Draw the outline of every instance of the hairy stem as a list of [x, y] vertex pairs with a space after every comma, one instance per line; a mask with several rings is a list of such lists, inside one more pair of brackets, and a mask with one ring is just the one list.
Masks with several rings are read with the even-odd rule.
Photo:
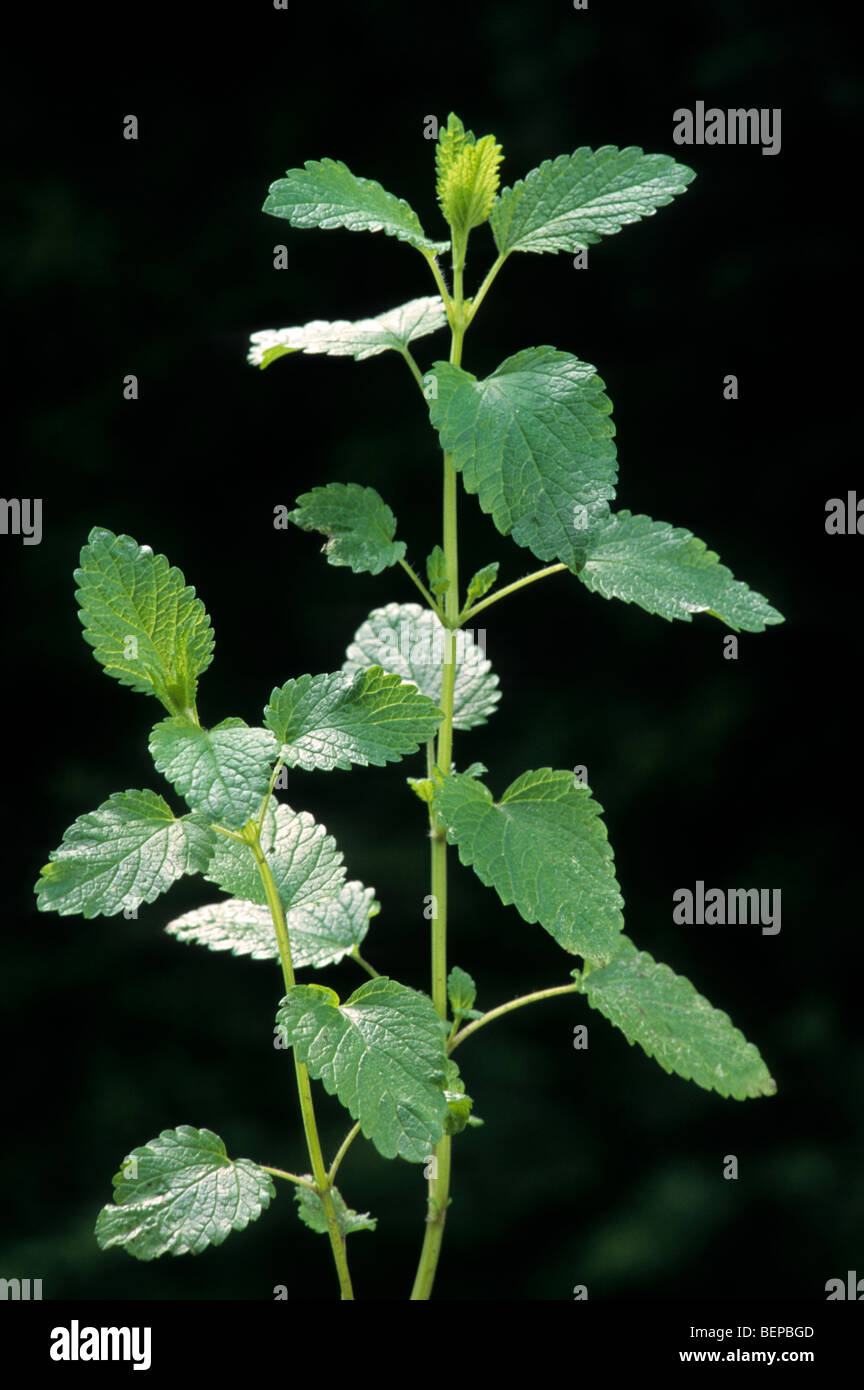
[[567, 570], [568, 566], [562, 563], [558, 563], [534, 572], [512, 583], [497, 591], [487, 598], [473, 605], [460, 615], [460, 622], [464, 623], [481, 611], [501, 599], [536, 581], [557, 573]]
[[[307, 1065], [299, 1061], [294, 1051], [295, 1073], [308, 1152], [317, 1189], [321, 1198], [327, 1223], [327, 1228], [343, 1301], [353, 1300], [354, 1296], [348, 1266], [344, 1239], [340, 1232], [331, 1192], [332, 1183], [325, 1167], [316, 1121]], [[247, 827], [246, 841], [252, 850], [259, 872], [275, 929], [286, 990], [290, 990], [295, 984], [295, 980], [285, 913], [268, 863], [261, 845], [257, 829]]]
[[[458, 551], [458, 482], [451, 452], [444, 451], [443, 460], [443, 545], [446, 575], [449, 585], [444, 597], [447, 631], [445, 635], [440, 706], [443, 714], [437, 741], [437, 763], [443, 773], [449, 774], [452, 761], [453, 717], [458, 638], [452, 629], [457, 628], [460, 614]], [[431, 1295], [440, 1254], [449, 1197], [451, 1165], [451, 1136], [445, 1134], [435, 1147], [431, 1161], [425, 1235], [416, 1277], [411, 1296], [412, 1301], [428, 1300]], [[432, 917], [432, 999], [439, 1016], [446, 1021], [447, 1015], [447, 851], [445, 830], [430, 808]], [[454, 291], [448, 309], [451, 325], [450, 363], [460, 366], [464, 333], [463, 279], [467, 236], [453, 239]]]
[[316, 1192], [318, 1190], [316, 1184], [303, 1177], [291, 1173], [281, 1169], [260, 1164], [258, 1166], [271, 1175], [291, 1182]]
[[437, 287], [449, 316], [452, 305], [452, 301], [440, 271], [435, 253], [421, 248], [421, 253], [429, 266], [434, 278]]
[[361, 954], [356, 946], [352, 950], [350, 957], [358, 964], [373, 978], [380, 978], [380, 974]]
[[256, 825], [256, 831], [259, 842], [266, 814], [275, 786], [279, 773], [283, 766], [284, 759], [279, 756], [272, 772], [267, 792], [262, 800], [262, 805]]
[[359, 1120], [349, 1132], [345, 1139], [340, 1146], [329, 1170], [328, 1177], [331, 1186], [335, 1180], [335, 1176], [348, 1149], [359, 1133], [361, 1128]]
[[401, 349], [401, 354], [409, 367], [417, 383], [420, 387], [422, 392], [423, 386], [422, 375], [414, 357], [408, 348], [405, 347]]
[[429, 606], [435, 613], [440, 615], [440, 609], [434, 598], [430, 592], [422, 582], [419, 577], [410, 564], [400, 557], [399, 563], [420, 591]]
[[581, 983], [553, 987], [520, 997], [485, 1013], [481, 1018], [472, 1022], [453, 1036], [448, 1042], [448, 1049], [450, 1053], [468, 1037], [487, 1024], [508, 1013], [529, 1004], [559, 995], [581, 992]]
[[430, 1194], [427, 1215], [426, 1231], [419, 1264], [410, 1301], [425, 1301], [430, 1298], [433, 1286], [443, 1239], [447, 1205], [449, 1197], [451, 1154], [451, 1137], [446, 1134], [435, 1148], [436, 1177], [430, 1180]]
[[435, 824], [433, 819], [431, 847], [432, 932], [431, 937], [431, 977], [433, 1002], [440, 1017], [447, 1018], [447, 895], [448, 885], [445, 830], [439, 825]]
[[467, 315], [466, 326], [471, 323], [496, 276], [506, 260], [506, 255], [499, 255], [487, 274], [477, 294], [472, 301]]

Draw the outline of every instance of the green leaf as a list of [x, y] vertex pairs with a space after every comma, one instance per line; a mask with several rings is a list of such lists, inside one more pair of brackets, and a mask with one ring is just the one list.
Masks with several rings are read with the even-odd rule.
[[376, 666], [353, 675], [342, 672], [317, 676], [303, 675], [272, 691], [263, 719], [281, 745], [280, 756], [289, 767], [299, 766], [306, 770], [349, 769], [352, 764], [382, 766], [414, 751], [434, 735], [443, 716], [433, 701], [395, 674], [388, 674]]
[[455, 236], [462, 237], [488, 219], [500, 181], [499, 166], [502, 160], [501, 148], [490, 134], [476, 140], [473, 133], [465, 130], [460, 118], [451, 112], [447, 124], [439, 133], [435, 154], [437, 178], [436, 191], [445, 221], [453, 228]]
[[434, 793], [434, 785], [432, 779], [426, 778], [421, 778], [407, 777], [406, 782], [422, 802], [431, 803]]
[[608, 515], [608, 500], [615, 495], [617, 464], [610, 402], [595, 368], [547, 345], [524, 350], [506, 360], [483, 382], [450, 363], [437, 362], [433, 369], [438, 391], [429, 399], [430, 419], [439, 434], [442, 448], [452, 452], [455, 467], [462, 471], [466, 491], [478, 495], [481, 509], [491, 516], [497, 528], [546, 562], [555, 558], [573, 567], [583, 561], [591, 528]]
[[247, 356], [248, 362], [263, 369], [282, 356], [299, 352], [337, 356], [351, 356], [358, 362], [392, 349], [405, 355], [411, 340], [435, 332], [447, 323], [447, 314], [439, 295], [413, 300], [375, 317], [354, 321], [313, 321], [304, 326], [260, 331], [250, 335], [251, 346]]
[[[315, 1233], [328, 1234], [327, 1219], [322, 1199], [319, 1193], [308, 1188], [297, 1185], [295, 1189], [295, 1199], [298, 1204], [298, 1216]], [[360, 1214], [348, 1208], [337, 1187], [331, 1187], [331, 1194], [340, 1234], [344, 1238], [353, 1233], [364, 1230], [375, 1230], [377, 1226], [377, 1218], [371, 1217], [369, 1213]], [[308, 1181], [314, 1181], [313, 1174], [306, 1175]]]
[[171, 782], [192, 808], [231, 829], [238, 829], [259, 812], [263, 797], [267, 793], [272, 766], [278, 754], [278, 742], [268, 730], [249, 728], [242, 719], [229, 718], [208, 731], [180, 716], [166, 718], [152, 729], [149, 749], [158, 770]]
[[476, 985], [472, 977], [458, 966], [454, 966], [449, 973], [447, 981], [448, 997], [453, 1015], [457, 1016], [466, 1017], [474, 1011], [474, 1005], [476, 997]]
[[[337, 963], [359, 946], [367, 934], [370, 918], [379, 911], [374, 889], [364, 887], [360, 882], [353, 881], [336, 888], [329, 898], [325, 893], [285, 912], [294, 969], [318, 968]], [[165, 932], [186, 943], [194, 942], [215, 951], [230, 951], [233, 956], [248, 956], [257, 960], [279, 959], [278, 944], [269, 908], [241, 899], [229, 899], [190, 911], [168, 924]]]
[[496, 582], [500, 566], [498, 561], [489, 564], [477, 572], [469, 582], [466, 598], [466, 607], [469, 607], [484, 597]]
[[298, 228], [320, 227], [326, 229], [342, 227], [352, 230], [382, 231], [423, 251], [435, 253], [446, 251], [450, 243], [432, 241], [426, 237], [417, 215], [407, 202], [386, 191], [376, 181], [355, 176], [343, 162], [326, 158], [320, 161], [306, 161], [303, 169], [289, 169], [285, 177], [272, 183], [262, 211], [285, 219]]
[[448, 1105], [448, 1115], [445, 1121], [445, 1132], [452, 1135], [460, 1133], [470, 1124], [473, 1099], [466, 1093], [457, 1064], [449, 1057], [446, 1064], [445, 1095]]
[[[261, 845], [267, 859], [286, 914], [302, 910], [314, 914], [341, 894], [346, 874], [343, 858], [331, 836], [307, 811], [296, 813], [289, 806], [271, 801], [261, 829]], [[217, 835], [216, 844], [205, 877], [233, 896], [261, 906], [268, 904], [251, 847], [226, 837]]]
[[428, 557], [426, 564], [427, 576], [432, 594], [438, 596], [444, 594], [450, 588], [450, 583], [447, 577], [446, 558], [443, 549], [437, 544]]
[[437, 615], [417, 604], [393, 604], [374, 610], [358, 630], [348, 650], [343, 670], [353, 675], [374, 664], [412, 683], [438, 706], [441, 698], [442, 668], [445, 653], [454, 655], [457, 663], [454, 704], [454, 728], [465, 730], [485, 723], [500, 699], [498, 680], [471, 629], [461, 629], [451, 643], [447, 632]]
[[433, 805], [446, 827], [448, 842], [457, 844], [461, 863], [472, 866], [483, 884], [494, 888], [505, 905], [513, 904], [528, 923], [539, 922], [565, 950], [603, 964], [615, 954], [623, 924], [621, 898], [600, 805], [583, 784], [574, 784], [572, 772], [547, 769], [526, 772], [511, 784], [497, 804], [483, 782], [462, 773], [442, 778]]
[[173, 714], [194, 708], [198, 677], [212, 661], [213, 636], [205, 607], [178, 569], [170, 567], [167, 559], [125, 535], [116, 536], [104, 528], [94, 527], [80, 555], [80, 567], [75, 570], [76, 594], [85, 640], [93, 647], [96, 660], [119, 682], [139, 692], [154, 695]]
[[470, 1123], [473, 1100], [469, 1095], [449, 1092], [445, 1092], [448, 1102], [448, 1115], [445, 1121], [445, 1132], [452, 1135], [461, 1133]]
[[590, 591], [636, 603], [649, 613], [690, 622], [693, 612], [709, 612], [733, 629], [759, 633], [768, 625], [783, 622], [782, 616], [759, 594], [737, 581], [711, 550], [687, 530], [623, 510], [611, 515], [591, 532], [586, 560], [577, 575]]
[[405, 553], [405, 543], [394, 541], [397, 519], [375, 489], [354, 484], [331, 483], [302, 494], [297, 500], [298, 506], [287, 518], [303, 530], [319, 532], [329, 537], [323, 550], [329, 564], [336, 566], [348, 565], [356, 573], [366, 572], [376, 574], [400, 561]]
[[114, 1204], [103, 1207], [94, 1230], [101, 1250], [120, 1246], [137, 1259], [147, 1261], [168, 1253], [172, 1255], [198, 1254], [210, 1245], [221, 1245], [232, 1230], [241, 1230], [257, 1219], [276, 1194], [272, 1179], [261, 1167], [247, 1159], [229, 1160], [222, 1140], [213, 1132], [184, 1125], [161, 1133], [159, 1137], [134, 1150], [114, 1178]]
[[148, 790], [130, 790], [113, 794], [94, 811], [78, 818], [65, 832], [61, 846], [52, 852], [35, 887], [39, 911], [57, 911], [60, 915], [109, 916], [152, 902], [179, 877], [204, 871], [214, 846], [207, 822], [195, 814], [177, 818], [163, 798]]
[[401, 1156], [409, 1161], [423, 1162], [441, 1137], [448, 1110], [443, 1090], [446, 1058], [444, 1040], [435, 1008], [427, 996], [381, 976], [364, 984], [342, 1005], [333, 991], [316, 986], [294, 986], [282, 1001], [276, 1019], [300, 1061], [305, 1062], [313, 1078], [320, 1079], [328, 1093], [336, 1095], [384, 1157]]
[[695, 176], [695, 171], [666, 155], [645, 155], [639, 147], [604, 146], [595, 151], [585, 147], [541, 164], [513, 186], [502, 190], [491, 211], [490, 221], [499, 255], [505, 256], [514, 251], [540, 252], [575, 251], [600, 241], [601, 236], [617, 233], [624, 226], [651, 215], [685, 190]]
[[675, 1073], [703, 1087], [737, 1099], [774, 1094], [777, 1088], [755, 1046], [747, 1042], [725, 1014], [710, 1005], [686, 978], [675, 974], [668, 966], [656, 963], [648, 953], [639, 952], [625, 936], [621, 953], [603, 968], [588, 973], [583, 988], [590, 1004], [621, 1029], [632, 1046], [635, 1042], [668, 1073]]

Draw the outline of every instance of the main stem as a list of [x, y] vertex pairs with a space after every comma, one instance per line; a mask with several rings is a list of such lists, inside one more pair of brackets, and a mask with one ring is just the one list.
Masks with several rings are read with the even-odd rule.
[[[327, 1228], [343, 1301], [354, 1299], [344, 1239], [340, 1232], [331, 1192], [332, 1182], [324, 1162], [316, 1121], [308, 1069], [297, 1057], [295, 1051], [294, 1062], [303, 1123], [311, 1165], [327, 1222]], [[290, 989], [296, 984], [284, 909], [257, 832], [247, 840], [257, 864], [275, 929], [286, 990]]]
[[[451, 452], [443, 452], [443, 545], [446, 577], [449, 582], [445, 595], [445, 616], [448, 625], [445, 631], [440, 705], [443, 715], [437, 742], [437, 763], [443, 774], [449, 774], [452, 762], [453, 718], [460, 607], [459, 597], [457, 476]], [[429, 1185], [425, 1235], [416, 1277], [411, 1296], [412, 1301], [428, 1300], [431, 1295], [442, 1244], [449, 1196], [451, 1167], [451, 1136], [445, 1134], [435, 1147]], [[447, 851], [445, 830], [430, 809], [432, 917], [432, 999], [440, 1018], [447, 1019]], [[460, 366], [464, 333], [463, 278], [467, 237], [460, 240], [454, 237], [454, 281], [451, 302], [451, 364]]]

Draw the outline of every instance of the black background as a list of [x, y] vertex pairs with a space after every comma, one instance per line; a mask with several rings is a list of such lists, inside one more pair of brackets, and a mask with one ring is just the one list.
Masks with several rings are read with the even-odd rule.
[[[416, 567], [439, 538], [440, 459], [421, 399], [399, 359], [290, 358], [259, 374], [244, 362], [252, 330], [368, 315], [434, 290], [420, 256], [384, 235], [299, 231], [260, 212], [269, 183], [306, 159], [331, 156], [410, 201], [430, 236], [442, 236], [424, 117], [455, 109], [478, 135], [492, 130], [504, 148], [503, 183], [577, 145], [628, 144], [675, 155], [698, 172], [686, 196], [592, 249], [586, 273], [568, 255], [511, 257], [468, 336], [464, 364], [481, 376], [518, 349], [547, 342], [596, 364], [615, 406], [622, 505], [689, 527], [786, 615], [786, 625], [740, 639], [738, 661], [723, 660], [723, 627], [708, 618], [674, 624], [598, 597], [561, 575], [488, 610], [486, 642], [504, 697], [489, 726], [456, 739], [457, 762], [484, 761], [496, 795], [526, 767], [587, 765], [615, 850], [630, 936], [688, 977], [758, 1045], [779, 1085], [776, 1098], [739, 1104], [667, 1075], [576, 999], [549, 1002], [489, 1027], [458, 1054], [483, 1127], [456, 1140], [453, 1200], [437, 1298], [563, 1300], [584, 1283], [591, 1299], [709, 1297], [824, 1299], [825, 1280], [864, 1268], [860, 1008], [858, 613], [854, 580], [861, 538], [825, 536], [825, 500], [864, 484], [845, 418], [858, 390], [851, 290], [859, 275], [850, 201], [857, 181], [855, 53], [839, 7], [729, 4], [476, 3], [451, 12], [383, 3], [274, 9], [258, 4], [55, 16], [12, 46], [6, 88], [4, 497], [43, 497], [42, 545], [0, 536], [4, 592], [5, 736], [3, 972], [5, 1087], [0, 1276], [43, 1278], [44, 1298], [214, 1299], [333, 1298], [329, 1246], [297, 1223], [287, 1189], [258, 1223], [200, 1257], [143, 1264], [97, 1249], [91, 1227], [125, 1153], [181, 1122], [215, 1129], [235, 1156], [306, 1170], [290, 1060], [271, 1046], [279, 979], [272, 967], [179, 946], [161, 928], [213, 892], [190, 879], [128, 921], [37, 915], [31, 885], [68, 823], [122, 787], [162, 786], [146, 751], [158, 707], [103, 676], [80, 634], [71, 574], [92, 525], [129, 533], [178, 565], [208, 606], [218, 645], [198, 699], [203, 723], [235, 714], [255, 723], [272, 687], [295, 675], [338, 669], [348, 640], [373, 606], [415, 597], [400, 571], [361, 577], [325, 564], [312, 537], [272, 529], [273, 508], [330, 479], [373, 484], [392, 506]], [[427, 983], [425, 813], [404, 784], [420, 759], [385, 769], [290, 777], [288, 801], [320, 818], [345, 852], [349, 875], [375, 885], [384, 906], [366, 942], [376, 967], [420, 989]], [[478, 979], [481, 1007], [566, 979], [570, 963], [547, 934], [501, 906], [453, 856], [451, 957]], [[340, 1175], [348, 1202], [379, 1217], [378, 1233], [352, 1236], [350, 1255], [358, 1297], [405, 1298], [418, 1254], [425, 1201], [421, 1171], [356, 1143]], [[675, 926], [671, 893], [696, 882], [782, 889], [783, 931]], [[713, 106], [782, 107], [782, 149], [674, 146], [671, 113], [700, 99]], [[505, 583], [533, 567], [468, 498], [461, 507], [463, 575], [497, 557]], [[467, 285], [475, 287], [493, 258], [488, 228], [471, 236]], [[326, 1151], [346, 1129], [339, 1106], [315, 1087]], [[416, 344], [422, 367], [446, 353], [444, 334]], [[326, 974], [343, 996], [362, 980], [347, 964]], [[589, 1051], [573, 1051], [573, 1024], [589, 1021]], [[723, 400], [723, 376], [738, 374], [740, 400]], [[126, 374], [139, 376], [140, 400], [122, 400]], [[140, 119], [137, 143], [121, 138], [127, 113]], [[739, 1157], [738, 1182], [721, 1177], [726, 1154]], [[273, 270], [273, 246], [288, 246], [288, 270]]]

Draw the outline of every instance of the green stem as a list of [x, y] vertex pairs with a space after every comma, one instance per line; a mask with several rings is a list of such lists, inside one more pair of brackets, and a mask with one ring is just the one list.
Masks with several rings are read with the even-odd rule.
[[430, 251], [421, 249], [421, 253], [429, 266], [432, 272], [435, 282], [445, 306], [449, 317], [452, 308], [453, 302], [447, 288], [440, 271], [435, 254]]
[[431, 885], [433, 910], [431, 940], [431, 971], [433, 1003], [440, 1017], [446, 1020], [447, 1010], [447, 899], [448, 885], [445, 829], [435, 822], [433, 816], [431, 847]]
[[458, 505], [457, 476], [451, 452], [444, 452], [443, 528], [444, 534], [445, 572], [449, 585], [444, 595], [445, 605], [445, 615], [452, 626], [459, 622], [458, 580]]
[[408, 348], [405, 347], [400, 350], [416, 381], [422, 392], [423, 388], [423, 380], [422, 375], [416, 361]]
[[[453, 718], [458, 641], [455, 632], [459, 619], [458, 516], [457, 476], [451, 453], [445, 450], [443, 488], [443, 546], [448, 587], [444, 597], [446, 627], [445, 632], [440, 705], [443, 715], [437, 738], [437, 763], [444, 775], [449, 774], [452, 762]], [[435, 1147], [430, 1175], [425, 1234], [411, 1299], [421, 1301], [430, 1299], [440, 1254], [449, 1199], [451, 1164], [451, 1136], [445, 1134]], [[431, 967], [432, 999], [440, 1018], [447, 1019], [447, 856], [446, 833], [430, 806], [432, 918]], [[450, 364], [460, 366], [465, 325], [463, 282], [467, 235], [457, 238], [452, 229], [454, 282], [453, 297], [447, 304], [451, 327]]]
[[399, 563], [415, 584], [432, 610], [440, 616], [440, 607], [414, 570], [404, 559], [400, 558]]
[[529, 1004], [559, 995], [581, 992], [581, 983], [568, 985], [553, 987], [520, 997], [485, 1013], [480, 1019], [474, 1021], [456, 1034], [448, 1043], [448, 1049], [450, 1053], [466, 1039], [479, 1029], [498, 1018], [514, 1010]]
[[243, 845], [248, 845], [248, 841], [244, 834], [233, 831], [214, 822], [210, 828], [217, 833], [234, 840]]
[[492, 604], [532, 583], [556, 573], [564, 571], [569, 568], [566, 564], [558, 563], [534, 572], [512, 583], [497, 591], [487, 598], [475, 604], [460, 615], [460, 623], [464, 623]]
[[436, 1177], [430, 1179], [430, 1191], [426, 1230], [419, 1264], [410, 1301], [424, 1301], [430, 1299], [443, 1240], [450, 1181], [451, 1151], [451, 1136], [445, 1135], [435, 1149]]
[[499, 256], [487, 274], [477, 294], [472, 300], [467, 314], [466, 327], [472, 322], [480, 306], [496, 276], [506, 260], [506, 255]]
[[[340, 1231], [331, 1192], [331, 1185], [324, 1162], [315, 1115], [308, 1069], [298, 1058], [294, 1050], [294, 1063], [303, 1123], [312, 1170], [325, 1214], [331, 1247], [338, 1276], [342, 1301], [353, 1300], [353, 1291], [348, 1266], [344, 1239]], [[285, 914], [271, 870], [261, 846], [257, 830], [248, 826], [244, 838], [251, 849], [257, 865], [275, 929], [286, 991], [296, 985]]]
[[267, 792], [262, 801], [262, 805], [256, 827], [257, 838], [260, 839], [267, 810], [274, 790], [275, 784], [284, 762], [283, 758], [279, 757], [272, 772]]
[[462, 320], [463, 314], [463, 281], [467, 243], [467, 234], [460, 236], [454, 235], [452, 239], [453, 292], [451, 304], [457, 318]]
[[360, 965], [373, 978], [380, 978], [380, 974], [360, 953], [356, 945], [350, 954], [350, 958]]
[[317, 1187], [314, 1181], [309, 1181], [308, 1179], [274, 1167], [258, 1164], [257, 1166], [273, 1176], [287, 1180], [316, 1192], [318, 1191]]
[[338, 1150], [329, 1170], [328, 1177], [331, 1187], [334, 1181], [335, 1176], [348, 1149], [359, 1133], [361, 1128], [359, 1120], [348, 1134]]

